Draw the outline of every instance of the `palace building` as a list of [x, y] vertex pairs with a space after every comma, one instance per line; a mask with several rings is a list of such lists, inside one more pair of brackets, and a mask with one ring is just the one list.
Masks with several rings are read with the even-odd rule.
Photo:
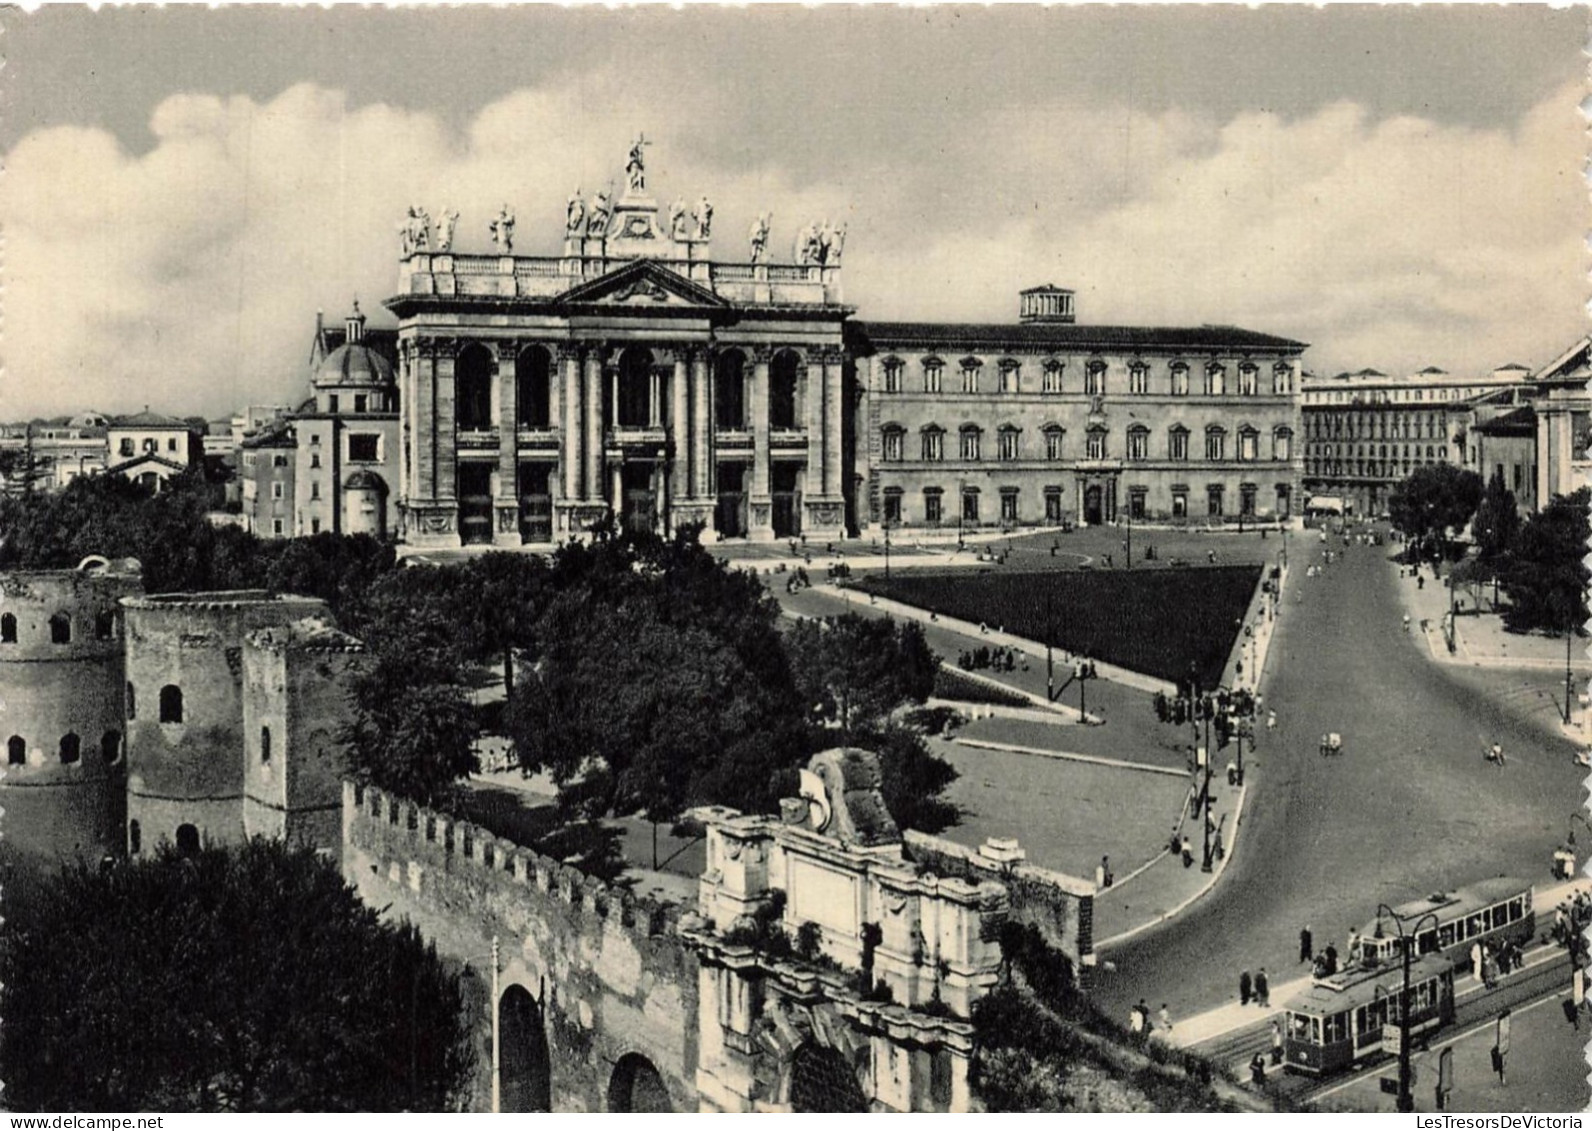
[[506, 206], [492, 224], [492, 254], [453, 251], [454, 213], [432, 220], [415, 208], [403, 230], [398, 292], [385, 303], [398, 318], [399, 510], [405, 540], [420, 545], [544, 543], [579, 535], [604, 518], [662, 533], [700, 523], [707, 538], [840, 538], [884, 523], [914, 527], [1039, 525], [1043, 523], [1287, 517], [1296, 511], [1301, 343], [1222, 325], [1185, 329], [1080, 325], [1072, 292], [1048, 286], [1023, 292], [1019, 319], [1009, 324], [874, 323], [856, 320], [842, 293], [845, 228], [813, 223], [798, 232], [792, 263], [771, 263], [767, 212], [752, 225], [746, 255], [731, 262], [713, 255], [713, 205], [676, 203], [664, 211], [648, 190], [641, 142], [632, 149], [622, 195], [571, 196], [559, 256], [514, 254], [514, 217]]

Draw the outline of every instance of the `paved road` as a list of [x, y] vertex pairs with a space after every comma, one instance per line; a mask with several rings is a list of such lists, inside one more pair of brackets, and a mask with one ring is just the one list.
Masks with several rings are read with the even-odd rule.
[[[1417, 635], [1403, 633], [1395, 576], [1381, 547], [1355, 547], [1317, 579], [1295, 569], [1269, 667], [1266, 700], [1279, 713], [1279, 730], [1263, 739], [1241, 845], [1218, 887], [1178, 919], [1107, 954], [1117, 969], [1101, 973], [1096, 996], [1122, 1017], [1137, 999], [1169, 1003], [1174, 1017], [1216, 1006], [1235, 994], [1239, 970], [1265, 967], [1275, 982], [1298, 975], [1298, 930], [1308, 922], [1319, 948], [1366, 922], [1379, 901], [1395, 902], [1505, 872], [1546, 883], [1549, 857], [1582, 801], [1581, 772], [1571, 764], [1572, 744], [1550, 730], [1533, 702], [1481, 695], [1470, 679], [1423, 657]], [[1341, 731], [1346, 753], [1324, 760], [1316, 752], [1322, 732]], [[1510, 764], [1502, 772], [1485, 762], [1482, 749], [1495, 738], [1505, 745]]]

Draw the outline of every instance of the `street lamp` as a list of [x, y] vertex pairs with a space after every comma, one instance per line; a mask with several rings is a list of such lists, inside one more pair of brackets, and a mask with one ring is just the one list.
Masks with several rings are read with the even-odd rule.
[[1211, 840], [1210, 800], [1211, 764], [1209, 741], [1209, 721], [1207, 717], [1206, 734], [1206, 745], [1197, 749], [1196, 773], [1203, 769], [1203, 776], [1201, 794], [1201, 820], [1203, 833], [1202, 872], [1209, 873], [1213, 871], [1213, 852]]
[[883, 524], [884, 528], [884, 575], [887, 581], [890, 577], [890, 536], [891, 524], [887, 516]]
[[1436, 912], [1427, 912], [1415, 921], [1414, 930], [1406, 932], [1403, 918], [1385, 904], [1378, 904], [1375, 937], [1383, 937], [1382, 919], [1384, 914], [1393, 920], [1398, 928], [1398, 937], [1402, 953], [1403, 985], [1398, 1007], [1399, 1013], [1400, 1036], [1397, 1111], [1407, 1113], [1414, 1111], [1411, 1075], [1410, 1050], [1410, 991], [1411, 969], [1414, 947], [1423, 927], [1429, 922], [1434, 931], [1439, 921]]

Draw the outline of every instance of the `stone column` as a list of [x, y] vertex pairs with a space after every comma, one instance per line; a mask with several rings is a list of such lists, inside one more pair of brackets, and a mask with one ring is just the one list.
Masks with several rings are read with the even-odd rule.
[[825, 388], [822, 352], [810, 351], [804, 358], [799, 383], [802, 395], [803, 422], [807, 435], [807, 460], [803, 483], [803, 500], [805, 505], [828, 493], [824, 472], [824, 392]]
[[680, 350], [675, 353], [670, 399], [671, 431], [673, 458], [670, 495], [675, 499], [684, 499], [695, 494], [691, 489], [693, 445], [689, 427], [688, 366], [687, 351]]
[[602, 388], [604, 349], [596, 348], [587, 354], [583, 413], [585, 433], [584, 454], [584, 480], [583, 495], [586, 500], [596, 502], [601, 500], [602, 486], [600, 479], [604, 422]]
[[694, 352], [692, 359], [693, 413], [692, 456], [691, 460], [692, 486], [689, 495], [699, 499], [707, 499], [711, 493], [710, 461], [712, 457], [711, 445], [713, 422], [709, 374], [710, 361], [706, 350]]
[[498, 453], [498, 490], [494, 505], [494, 544], [506, 546], [519, 545], [518, 520], [519, 496], [517, 428], [518, 409], [515, 356], [517, 343], [512, 340], [498, 342], [496, 347], [497, 424], [499, 440]]
[[662, 374], [656, 366], [649, 370], [648, 403], [648, 428], [657, 429], [663, 427], [662, 412], [662, 393], [663, 387]]
[[623, 460], [615, 460], [610, 466], [610, 505], [616, 517], [621, 514], [623, 506]]
[[769, 445], [769, 371], [772, 352], [760, 347], [755, 354], [751, 398], [751, 416], [753, 447], [752, 478], [748, 511], [748, 537], [755, 540], [772, 540], [770, 452]]
[[824, 403], [824, 495], [838, 499], [844, 496], [842, 451], [843, 437], [843, 418], [842, 355], [837, 349], [826, 352], [823, 363]]
[[435, 432], [436, 367], [434, 354], [419, 341], [411, 345], [411, 365], [416, 368], [415, 390], [410, 411], [414, 423], [413, 438], [415, 469], [413, 492], [416, 502], [432, 501], [436, 495], [435, 456], [436, 439]]
[[562, 430], [560, 453], [564, 498], [570, 502], [582, 498], [583, 436], [581, 372], [581, 354], [579, 348], [571, 346], [560, 349], [559, 356], [564, 396], [562, 406]]
[[456, 503], [457, 430], [455, 404], [455, 363], [456, 343], [450, 343], [439, 349], [436, 360], [436, 399], [435, 448], [436, 468], [435, 494], [438, 499]]

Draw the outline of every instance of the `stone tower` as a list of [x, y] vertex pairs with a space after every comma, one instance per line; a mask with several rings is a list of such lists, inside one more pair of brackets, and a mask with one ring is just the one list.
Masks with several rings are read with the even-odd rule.
[[91, 557], [75, 569], [0, 573], [0, 740], [5, 743], [5, 773], [0, 782], [0, 804], [5, 810], [2, 849], [7, 855], [45, 863], [69, 858], [93, 861], [120, 851], [125, 804], [122, 621], [119, 599], [143, 593], [138, 564]]
[[224, 845], [240, 842], [245, 836], [244, 646], [247, 635], [259, 629], [282, 627], [309, 616], [328, 616], [324, 601], [257, 591], [135, 596], [122, 601], [126, 619], [127, 727], [127, 848], [135, 854], [166, 839], [183, 848], [196, 848], [205, 840]]

